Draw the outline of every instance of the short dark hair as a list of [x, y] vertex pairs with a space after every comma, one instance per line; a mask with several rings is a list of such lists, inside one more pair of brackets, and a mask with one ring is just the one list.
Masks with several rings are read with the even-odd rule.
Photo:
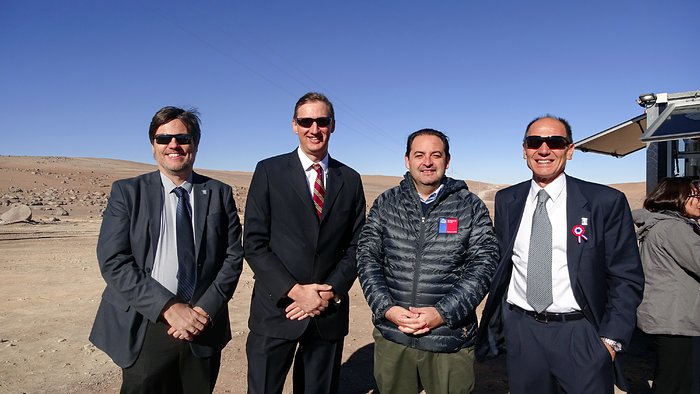
[[647, 197], [644, 202], [643, 207], [652, 212], [657, 212], [666, 210], [678, 212], [685, 215], [685, 204], [690, 195], [699, 188], [696, 182], [690, 177], [675, 177], [673, 178], [666, 178], [660, 181], [651, 193]]
[[525, 130], [524, 137], [527, 137], [527, 133], [532, 125], [539, 120], [547, 118], [552, 119], [558, 121], [564, 125], [566, 132], [566, 137], [569, 143], [573, 143], [572, 131], [571, 127], [569, 123], [566, 119], [549, 114], [545, 114], [547, 115], [540, 116], [536, 118], [529, 122]]
[[448, 137], [440, 131], [434, 129], [426, 128], [414, 132], [408, 136], [405, 156], [409, 157], [411, 149], [412, 143], [415, 138], [421, 135], [430, 135], [435, 136], [441, 139], [443, 143], [445, 155], [448, 160], [450, 158]]
[[298, 109], [303, 105], [309, 102], [318, 101], [325, 103], [327, 105], [329, 112], [329, 116], [333, 119], [335, 119], [334, 114], [334, 108], [331, 102], [324, 94], [316, 92], [309, 92], [302, 96], [296, 103], [294, 110], [293, 119], [296, 119]]
[[173, 120], [177, 119], [181, 120], [187, 129], [189, 134], [193, 135], [195, 146], [198, 146], [201, 135], [199, 112], [194, 107], [186, 110], [172, 106], [166, 106], [157, 111], [153, 117], [149, 127], [149, 136], [150, 142], [152, 145], [156, 132], [159, 127]]

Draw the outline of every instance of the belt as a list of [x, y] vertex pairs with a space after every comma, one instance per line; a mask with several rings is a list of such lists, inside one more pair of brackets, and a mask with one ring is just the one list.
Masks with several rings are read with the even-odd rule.
[[556, 322], [563, 322], [570, 321], [579, 320], [584, 318], [584, 314], [579, 311], [564, 313], [560, 313], [544, 312], [538, 313], [534, 311], [526, 310], [516, 305], [508, 303], [509, 310], [514, 311], [533, 318], [537, 321], [541, 323]]

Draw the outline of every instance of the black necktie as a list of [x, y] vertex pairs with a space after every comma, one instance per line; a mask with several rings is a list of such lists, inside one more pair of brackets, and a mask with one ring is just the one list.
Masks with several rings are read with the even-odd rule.
[[189, 302], [194, 294], [196, 279], [196, 266], [194, 250], [194, 240], [191, 217], [189, 207], [189, 198], [188, 193], [183, 187], [178, 187], [173, 190], [178, 197], [178, 202], [176, 214], [176, 230], [177, 242], [178, 272], [177, 276], [178, 282], [178, 288], [177, 293], [184, 301]]

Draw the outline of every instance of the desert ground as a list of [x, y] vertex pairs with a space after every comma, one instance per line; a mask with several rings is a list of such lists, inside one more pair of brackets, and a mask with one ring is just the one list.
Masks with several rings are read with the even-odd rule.
[[[118, 393], [121, 378], [120, 371], [106, 355], [89, 343], [88, 336], [104, 285], [95, 256], [95, 249], [101, 219], [112, 181], [154, 170], [153, 165], [108, 159], [81, 158], [0, 156], [0, 215], [21, 203], [31, 208], [32, 218], [18, 223], [0, 225], [0, 369], [0, 393]], [[351, 331], [346, 339], [341, 377], [341, 393], [366, 393], [375, 391], [372, 375], [372, 345], [370, 313], [357, 283], [351, 290]], [[232, 320], [233, 339], [224, 350], [216, 393], [246, 393], [246, 367], [245, 344], [252, 275], [246, 264], [236, 292], [229, 304]], [[652, 367], [645, 341], [642, 337], [627, 357], [627, 376], [633, 386], [631, 392], [644, 392]], [[477, 365], [477, 393], [507, 393], [504, 359], [498, 359]], [[197, 170], [235, 186], [237, 207], [242, 215], [251, 174], [242, 172]], [[379, 193], [399, 183], [398, 177], [362, 176], [369, 205]], [[644, 182], [612, 185], [626, 193], [633, 209], [640, 206], [644, 196]], [[494, 192], [507, 185], [494, 185], [468, 180], [468, 184], [492, 209]], [[289, 383], [285, 392], [292, 392]]]

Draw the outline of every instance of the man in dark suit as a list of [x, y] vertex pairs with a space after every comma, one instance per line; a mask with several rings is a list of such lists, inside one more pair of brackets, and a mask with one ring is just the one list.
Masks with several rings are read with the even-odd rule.
[[90, 336], [90, 341], [108, 354], [123, 371], [122, 393], [201, 393], [213, 391], [220, 365], [221, 350], [231, 338], [230, 325], [227, 305], [236, 287], [242, 268], [241, 227], [230, 186], [192, 172], [201, 133], [197, 113], [173, 107], [164, 107], [156, 113], [150, 124], [149, 136], [159, 171], [115, 182], [104, 214], [97, 247], [97, 257], [106, 286]]
[[[605, 186], [583, 181], [564, 174], [566, 161], [572, 159], [573, 151], [571, 128], [566, 120], [548, 115], [534, 120], [527, 126], [522, 153], [533, 175], [532, 179], [499, 191], [495, 199], [495, 228], [502, 257], [493, 280], [477, 337], [477, 357], [481, 359], [507, 352], [507, 365], [510, 393], [523, 393], [613, 393], [613, 363], [617, 354], [628, 347], [636, 323], [635, 312], [641, 300], [644, 279], [628, 202], [622, 193]], [[622, 374], [617, 374], [617, 385], [623, 384]], [[614, 363], [616, 372], [620, 372], [619, 363]]]
[[299, 149], [259, 162], [252, 179], [246, 204], [244, 246], [247, 261], [255, 275], [249, 322], [250, 331], [246, 347], [248, 362], [248, 393], [281, 393], [287, 373], [294, 359], [293, 385], [295, 393], [337, 393], [344, 335], [348, 333], [348, 292], [356, 277], [356, 248], [359, 234], [365, 219], [365, 198], [359, 173], [328, 156], [328, 143], [335, 126], [334, 111], [331, 102], [321, 93], [309, 93], [297, 100], [291, 124], [299, 139]]

